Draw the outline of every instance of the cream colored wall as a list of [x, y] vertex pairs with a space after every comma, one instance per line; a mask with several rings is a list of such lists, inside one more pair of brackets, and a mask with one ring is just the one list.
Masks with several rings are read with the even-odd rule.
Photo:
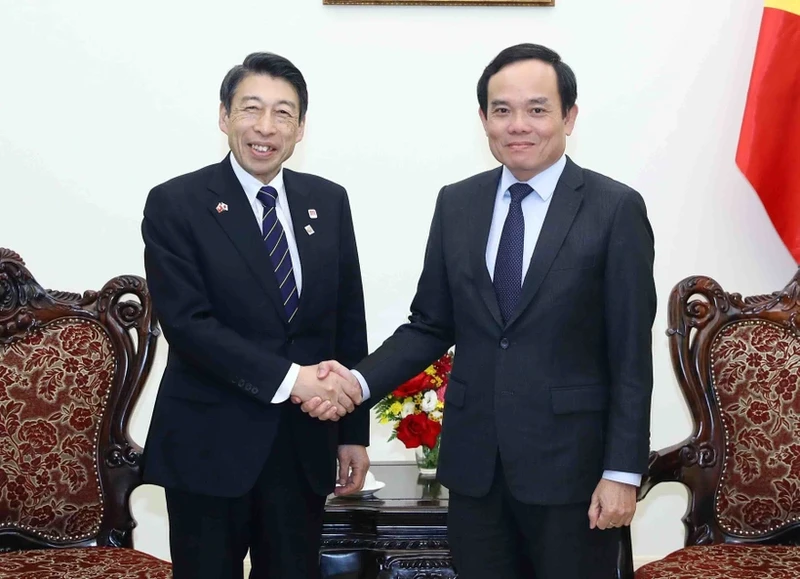
[[[635, 186], [646, 199], [657, 240], [656, 277], [660, 306], [654, 333], [656, 377], [652, 433], [653, 448], [674, 444], [690, 432], [690, 420], [672, 374], [665, 336], [665, 304], [672, 285], [689, 274], [712, 274], [725, 287], [745, 293], [762, 293], [782, 287], [796, 267], [772, 228], [758, 200], [733, 163], [762, 3], [719, 0], [557, 0], [556, 8], [450, 7], [331, 7], [318, 0], [141, 1], [136, 3], [26, 1], [0, 0], [0, 56], [3, 76], [0, 115], [0, 210], [4, 214], [0, 244], [20, 252], [44, 286], [75, 291], [98, 287], [115, 274], [143, 272], [139, 222], [148, 189], [175, 175], [219, 160], [227, 150], [216, 125], [218, 84], [228, 68], [253, 50], [270, 50], [289, 56], [307, 75], [311, 98], [306, 137], [289, 166], [323, 175], [349, 187], [364, 273], [371, 349], [376, 347], [405, 317], [415, 287], [436, 192], [440, 186], [493, 166], [478, 120], [474, 86], [483, 67], [504, 46], [527, 41], [543, 43], [559, 50], [578, 74], [580, 115], [568, 150], [577, 162]], [[634, 526], [635, 552], [641, 558], [659, 557], [681, 545], [685, 492], [675, 486], [657, 490], [640, 507]], [[161, 490], [144, 486], [133, 497], [138, 548], [168, 558], [166, 514]], [[130, 429], [136, 440], [143, 443], [167, 347], [162, 341], [156, 365]], [[374, 461], [410, 458], [398, 442], [386, 443], [387, 429], [376, 426], [370, 453]]]

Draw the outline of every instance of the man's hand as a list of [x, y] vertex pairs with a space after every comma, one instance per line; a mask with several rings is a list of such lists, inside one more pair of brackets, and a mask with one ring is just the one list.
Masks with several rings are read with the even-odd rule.
[[339, 473], [338, 476], [337, 485], [343, 485], [336, 487], [334, 492], [336, 496], [345, 496], [360, 491], [363, 487], [366, 475], [370, 465], [370, 461], [365, 447], [357, 445], [339, 445], [338, 450]]
[[591, 529], [598, 528], [602, 530], [630, 525], [635, 512], [636, 506], [637, 487], [627, 484], [601, 478], [592, 496], [588, 514]]
[[313, 399], [320, 402], [314, 404], [317, 410], [313, 416], [325, 420], [336, 420], [350, 412], [361, 402], [361, 389], [354, 390], [351, 385], [337, 374], [319, 370], [318, 366], [303, 366], [300, 370], [291, 393], [291, 400], [296, 403], [303, 403]]
[[[344, 384], [343, 389], [347, 396], [356, 404], [361, 404], [363, 394], [360, 384], [354, 375], [345, 367], [334, 360], [319, 363], [316, 376], [319, 380], [342, 380]], [[293, 394], [291, 398], [294, 403], [302, 404], [301, 409], [312, 417], [324, 420], [332, 419], [331, 416], [337, 414], [331, 401], [320, 396], [316, 396], [306, 400]], [[340, 412], [337, 416], [344, 416]]]

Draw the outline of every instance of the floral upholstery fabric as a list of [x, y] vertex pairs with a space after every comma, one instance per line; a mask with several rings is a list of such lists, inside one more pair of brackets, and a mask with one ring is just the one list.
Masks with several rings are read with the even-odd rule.
[[791, 546], [740, 545], [720, 544], [705, 546], [694, 546], [679, 550], [656, 562], [645, 565], [638, 569], [635, 575], [636, 579], [795, 579], [800, 578], [800, 547]]
[[97, 438], [115, 368], [110, 340], [100, 325], [86, 320], [66, 319], [48, 324], [44, 328], [8, 345], [0, 345], [0, 528], [23, 529], [41, 538], [55, 542], [91, 537], [99, 530], [102, 514], [102, 500], [97, 469]]
[[29, 550], [10, 553], [0, 553], [0, 579], [172, 579], [171, 565], [154, 557], [132, 549], [104, 547]]
[[751, 536], [757, 536], [783, 527], [800, 520], [800, 384], [800, 339], [788, 329], [768, 322], [756, 321], [740, 321], [724, 328], [716, 338], [711, 351], [713, 386], [721, 414], [726, 440], [726, 451], [722, 478], [716, 494], [716, 514], [719, 524], [727, 533]]

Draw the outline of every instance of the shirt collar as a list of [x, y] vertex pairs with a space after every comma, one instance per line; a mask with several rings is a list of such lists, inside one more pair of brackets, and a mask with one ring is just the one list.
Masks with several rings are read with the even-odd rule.
[[[536, 194], [544, 201], [548, 201], [553, 194], [560, 178], [566, 165], [566, 154], [562, 154], [562, 156], [552, 165], [529, 180], [527, 182], [533, 189]], [[519, 181], [511, 172], [507, 167], [503, 166], [502, 174], [498, 188], [498, 192], [502, 195], [506, 195], [510, 186]]]
[[[264, 185], [262, 182], [249, 173], [238, 163], [232, 153], [229, 157], [234, 172], [244, 191], [251, 206], [256, 202], [256, 195]], [[283, 168], [281, 167], [277, 175], [267, 185], [274, 187], [278, 193], [278, 204], [285, 198], [285, 189], [283, 177]]]

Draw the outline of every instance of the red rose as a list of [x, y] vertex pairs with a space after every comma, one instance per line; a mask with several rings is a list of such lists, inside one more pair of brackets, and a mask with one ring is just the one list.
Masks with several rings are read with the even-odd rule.
[[414, 395], [424, 390], [431, 388], [432, 381], [431, 376], [423, 372], [409, 380], [397, 388], [393, 393], [393, 395], [400, 399]]
[[435, 446], [438, 437], [441, 431], [441, 424], [429, 419], [426, 413], [412, 414], [401, 420], [397, 428], [397, 438], [402, 441], [407, 448], [415, 448], [421, 445], [431, 448]]
[[92, 412], [90, 409], [83, 407], [78, 407], [73, 412], [69, 419], [69, 424], [77, 431], [84, 431], [92, 426], [94, 417]]
[[436, 371], [437, 375], [441, 376], [446, 379], [452, 369], [452, 358], [449, 353], [443, 356], [433, 364], [434, 368]]

